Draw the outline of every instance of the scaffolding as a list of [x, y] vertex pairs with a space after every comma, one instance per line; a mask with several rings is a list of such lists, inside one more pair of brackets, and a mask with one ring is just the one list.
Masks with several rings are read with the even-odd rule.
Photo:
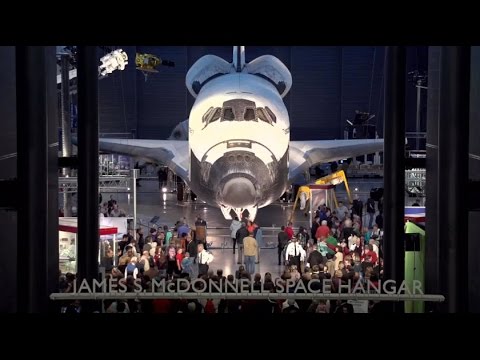
[[353, 203], [347, 179], [344, 170], [340, 170], [318, 179], [313, 183], [315, 184], [301, 186], [297, 193], [289, 221], [291, 222], [298, 203], [300, 210], [304, 211], [306, 216], [307, 216], [310, 209], [310, 213], [317, 208], [312, 208], [312, 188], [324, 185], [329, 185], [333, 186], [325, 193], [325, 205], [338, 207], [337, 198], [335, 194], [335, 190], [333, 187], [339, 184], [344, 183], [348, 199], [350, 204]]
[[[132, 185], [132, 176], [111, 176], [108, 175], [104, 176], [99, 176], [99, 190], [102, 192], [130, 192]], [[59, 177], [58, 183], [60, 192], [65, 193], [78, 193], [78, 188], [77, 177]]]

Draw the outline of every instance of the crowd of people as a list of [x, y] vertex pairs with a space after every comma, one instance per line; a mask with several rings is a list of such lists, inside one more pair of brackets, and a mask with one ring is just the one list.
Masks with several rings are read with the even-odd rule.
[[[125, 234], [115, 250], [109, 249], [101, 261], [108, 277], [114, 278], [125, 285], [127, 291], [134, 291], [135, 282], [140, 283], [143, 289], [149, 289], [164, 280], [164, 285], [186, 286], [177, 282], [178, 279], [202, 279], [207, 283], [220, 285], [227, 280], [239, 286], [240, 280], [249, 282], [253, 288], [275, 293], [289, 281], [294, 283], [303, 282], [306, 289], [322, 289], [322, 283], [328, 280], [332, 292], [342, 291], [342, 284], [371, 282], [376, 284], [383, 276], [382, 243], [383, 231], [372, 221], [372, 227], [362, 225], [362, 216], [340, 203], [336, 210], [321, 205], [316, 212], [311, 230], [300, 226], [296, 232], [291, 222], [282, 227], [278, 235], [278, 264], [282, 270], [279, 279], [268, 272], [262, 275], [254, 270], [260, 259], [260, 249], [263, 242], [262, 228], [254, 221], [235, 218], [230, 225], [233, 253], [238, 255], [235, 273], [225, 275], [222, 269], [209, 269], [214, 258], [207, 248], [207, 223], [198, 215], [193, 226], [189, 226], [185, 218], [178, 221], [173, 228], [166, 226], [150, 229], [146, 236], [141, 229]], [[212, 313], [259, 312], [265, 313], [310, 312], [324, 313], [353, 312], [353, 306], [345, 301], [295, 300], [253, 300], [205, 298], [188, 300], [170, 299], [111, 301], [103, 301], [103, 312], [149, 312], [156, 313], [197, 312]], [[68, 273], [60, 282], [60, 291], [72, 293], [75, 276]], [[78, 302], [66, 305], [67, 311], [78, 311]], [[375, 303], [369, 302], [369, 311], [375, 311]], [[193, 291], [187, 288], [182, 291]]]

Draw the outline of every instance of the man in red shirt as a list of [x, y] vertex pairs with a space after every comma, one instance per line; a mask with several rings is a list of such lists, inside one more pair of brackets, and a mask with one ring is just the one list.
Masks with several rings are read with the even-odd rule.
[[370, 262], [374, 265], [377, 263], [378, 259], [377, 255], [374, 251], [373, 249], [373, 245], [370, 244], [366, 246], [363, 256], [365, 260]]
[[289, 240], [293, 238], [294, 234], [293, 228], [293, 224], [292, 222], [288, 222], [286, 229], [285, 227], [285, 232], [288, 236], [288, 238]]
[[323, 237], [328, 238], [330, 234], [330, 229], [327, 225], [327, 220], [323, 220], [317, 230], [315, 236], [317, 240], [321, 237]]

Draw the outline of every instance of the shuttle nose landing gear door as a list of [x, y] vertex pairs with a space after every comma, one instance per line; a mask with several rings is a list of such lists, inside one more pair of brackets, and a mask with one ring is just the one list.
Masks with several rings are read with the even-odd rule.
[[225, 218], [230, 220], [233, 219], [233, 214], [239, 218], [237, 219], [247, 218], [252, 221], [255, 219], [258, 209], [258, 207], [241, 208], [236, 208], [225, 206], [223, 206], [219, 209], [221, 209], [222, 213]]

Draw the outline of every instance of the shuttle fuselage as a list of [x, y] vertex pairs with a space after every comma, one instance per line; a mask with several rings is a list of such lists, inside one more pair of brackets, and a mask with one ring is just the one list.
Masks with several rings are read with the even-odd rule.
[[191, 155], [190, 180], [190, 187], [200, 198], [208, 203], [238, 209], [267, 206], [283, 194], [287, 186], [288, 169], [289, 119], [287, 110], [277, 88], [268, 80], [253, 74], [236, 72], [236, 73], [222, 75], [208, 82], [200, 91], [192, 108], [189, 118], [189, 143]]

